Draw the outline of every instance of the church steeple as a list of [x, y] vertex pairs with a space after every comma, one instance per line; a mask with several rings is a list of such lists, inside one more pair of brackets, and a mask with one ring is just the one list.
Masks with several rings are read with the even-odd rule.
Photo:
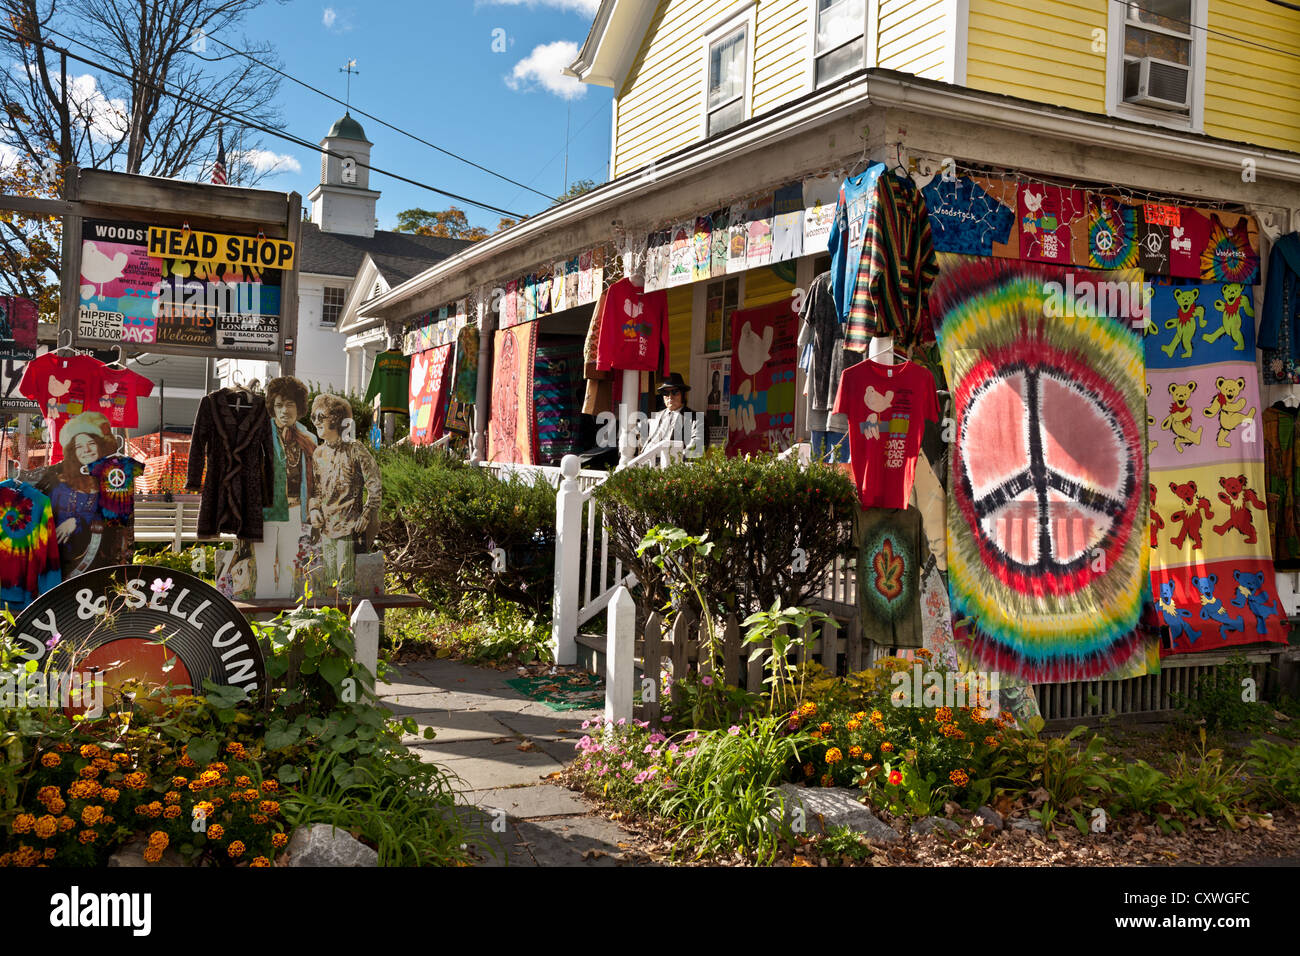
[[375, 209], [380, 192], [369, 189], [369, 166], [372, 143], [367, 140], [361, 124], [346, 111], [332, 126], [321, 142], [321, 181], [308, 196], [312, 204], [311, 218], [323, 231], [372, 237], [376, 227]]

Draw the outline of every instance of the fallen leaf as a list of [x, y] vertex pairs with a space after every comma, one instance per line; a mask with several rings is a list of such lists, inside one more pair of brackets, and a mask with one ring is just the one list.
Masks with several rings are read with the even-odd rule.
[[1288, 715], [1280, 711], [1276, 710], [1273, 713], [1274, 718], [1282, 722], [1289, 722], [1292, 718]]
[[592, 849], [584, 852], [582, 855], [582, 860], [597, 859], [609, 855], [604, 851], [596, 849]]
[[518, 745], [516, 749], [525, 752], [530, 752], [536, 749], [535, 744], [531, 741], [525, 741]]
[[511, 737], [500, 737], [492, 739], [492, 744], [498, 745], [506, 743], [513, 742], [515, 738]]
[[796, 855], [791, 862], [791, 867], [813, 867], [816, 865], [804, 857]]

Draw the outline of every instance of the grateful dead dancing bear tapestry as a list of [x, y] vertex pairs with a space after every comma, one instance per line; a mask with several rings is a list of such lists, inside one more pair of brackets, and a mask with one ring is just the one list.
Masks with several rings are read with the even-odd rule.
[[533, 378], [536, 348], [536, 323], [527, 323], [496, 332], [494, 336], [494, 359], [489, 421], [489, 461], [533, 465], [537, 461], [535, 419], [533, 400]]
[[940, 255], [941, 273], [930, 295], [942, 360], [953, 399], [955, 422], [948, 515], [949, 583], [958, 639], [977, 666], [1043, 682], [1141, 675], [1158, 666], [1157, 644], [1137, 627], [1147, 583], [1146, 409], [1141, 331], [1142, 273], [1137, 270], [1093, 272], [1028, 262]]
[[1286, 642], [1285, 614], [1275, 590], [1266, 502], [1262, 413], [1255, 364], [1255, 312], [1250, 288], [1240, 283], [1156, 283], [1151, 300], [1151, 321], [1145, 337], [1151, 449], [1148, 499], [1151, 503], [1149, 537], [1152, 594], [1167, 633], [1162, 654], [1187, 653], [1266, 641]]

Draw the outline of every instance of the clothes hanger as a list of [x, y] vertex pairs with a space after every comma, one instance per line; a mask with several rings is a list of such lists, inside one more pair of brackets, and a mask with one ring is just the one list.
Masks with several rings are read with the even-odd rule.
[[901, 179], [910, 180], [911, 174], [909, 170], [905, 168], [902, 162], [901, 150], [903, 143], [900, 141], [896, 143], [896, 162], [891, 171], [897, 174]]
[[[55, 354], [61, 354], [66, 351], [76, 355], [76, 351], [73, 347], [73, 334], [72, 329], [64, 329], [60, 330], [58, 338], [58, 344], [55, 350]], [[65, 333], [68, 337], [66, 346], [63, 343], [63, 337]]]
[[126, 370], [126, 366], [124, 360], [124, 351], [120, 345], [113, 346], [116, 353], [117, 357], [113, 362], [107, 364], [105, 368], [113, 368], [122, 370]]

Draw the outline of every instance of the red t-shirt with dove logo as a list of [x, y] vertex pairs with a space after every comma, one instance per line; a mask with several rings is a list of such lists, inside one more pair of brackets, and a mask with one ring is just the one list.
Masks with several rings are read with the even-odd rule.
[[867, 360], [843, 370], [833, 412], [846, 414], [849, 424], [850, 463], [863, 508], [906, 508], [911, 492], [926, 421], [939, 422], [938, 396], [933, 374], [913, 361], [891, 366]]
[[23, 396], [39, 404], [42, 416], [47, 420], [51, 442], [51, 463], [58, 463], [64, 457], [59, 435], [64, 424], [71, 417], [90, 411], [97, 411], [104, 364], [93, 357], [77, 354], [62, 354], [52, 351], [39, 356], [27, 363], [18, 389]]
[[664, 374], [669, 373], [669, 340], [666, 291], [647, 293], [624, 277], [607, 290], [599, 323], [596, 358], [597, 369], [653, 371], [661, 367]]
[[154, 389], [154, 383], [146, 377], [130, 369], [116, 369], [106, 366], [101, 373], [101, 387], [98, 401], [91, 401], [87, 410], [98, 411], [106, 415], [112, 427], [134, 428], [138, 426], [138, 399], [148, 397]]

